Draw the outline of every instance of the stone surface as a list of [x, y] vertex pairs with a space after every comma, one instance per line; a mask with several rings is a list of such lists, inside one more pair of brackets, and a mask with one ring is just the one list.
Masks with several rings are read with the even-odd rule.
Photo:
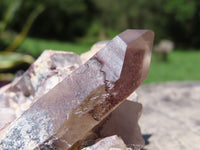
[[174, 43], [172, 41], [168, 40], [162, 40], [159, 44], [154, 47], [154, 50], [158, 52], [165, 53], [170, 53], [174, 48]]
[[1, 107], [0, 110], [0, 128], [8, 124], [8, 123], [13, 121], [16, 117], [15, 111], [11, 108], [3, 107]]
[[102, 120], [138, 87], [147, 76], [150, 60], [152, 44], [153, 44], [153, 32], [146, 30], [127, 30], [122, 33], [111, 41], [88, 61], [70, 74], [61, 82], [39, 99], [19, 118], [10, 125], [0, 131], [1, 143], [1, 147], [5, 149], [33, 149], [54, 147], [62, 149], [66, 149], [69, 148], [79, 140], [85, 137], [90, 130], [96, 126]]
[[143, 105], [143, 112], [139, 122], [142, 130], [142, 134], [151, 136], [148, 140], [149, 144], [145, 148], [145, 150], [199, 150], [200, 148], [199, 142], [200, 142], [200, 106], [200, 81], [194, 82], [176, 82], [156, 84], [144, 85], [140, 87], [137, 91], [139, 100]]
[[115, 135], [112, 135], [114, 136], [107, 137], [103, 139], [102, 139], [96, 143], [91, 146], [81, 149], [83, 150], [127, 150], [126, 144], [125, 144], [121, 138]]
[[[174, 48], [174, 43], [172, 41], [168, 40], [162, 40], [159, 44], [154, 47], [154, 51], [160, 53], [161, 54], [160, 57], [161, 55], [161, 60], [164, 61], [168, 61], [168, 55]], [[160, 55], [157, 55], [158, 59], [159, 57], [158, 56]]]
[[[39, 98], [46, 93], [57, 84], [61, 81], [69, 74], [74, 70], [81, 65], [81, 61], [78, 55], [73, 53], [57, 51], [45, 50], [41, 55], [29, 68], [23, 75], [17, 76], [13, 82], [5, 86], [0, 89], [0, 109], [1, 107], [0, 114], [0, 128], [22, 114], [26, 110], [30, 107], [31, 104]], [[7, 117], [1, 118], [7, 113]]]
[[80, 55], [82, 56], [80, 56], [83, 63], [85, 63], [87, 61], [95, 54], [101, 49], [106, 46], [106, 43], [107, 45], [109, 41], [102, 41], [95, 43], [91, 48], [91, 50], [82, 54]]

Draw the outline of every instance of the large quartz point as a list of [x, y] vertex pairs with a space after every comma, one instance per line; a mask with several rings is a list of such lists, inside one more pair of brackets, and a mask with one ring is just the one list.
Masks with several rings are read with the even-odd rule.
[[117, 36], [112, 40], [103, 48], [97, 52], [94, 56], [85, 63], [70, 74], [46, 94], [37, 100], [30, 108], [11, 124], [0, 131], [1, 148], [15, 150], [22, 149], [27, 150], [34, 149], [51, 148], [68, 149], [80, 140], [85, 138], [90, 131], [96, 126], [111, 112], [129, 96], [144, 80], [147, 76], [149, 67], [154, 34], [152, 31], [146, 30], [127, 30]]

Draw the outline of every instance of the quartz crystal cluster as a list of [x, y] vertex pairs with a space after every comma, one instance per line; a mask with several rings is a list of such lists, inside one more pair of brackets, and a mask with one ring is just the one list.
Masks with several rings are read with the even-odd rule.
[[110, 41], [104, 43], [85, 54], [80, 57], [73, 53], [54, 51], [45, 51], [30, 67], [24, 74], [18, 77], [11, 83], [0, 89], [0, 149], [5, 150], [35, 150], [40, 149], [81, 150], [109, 150], [113, 149], [126, 150], [129, 148], [137, 150], [144, 146], [144, 142], [141, 136], [140, 129], [137, 123], [141, 113], [142, 105], [136, 102], [137, 97], [134, 91], [147, 77], [150, 63], [152, 44], [153, 46], [154, 33], [149, 30], [126, 30]]

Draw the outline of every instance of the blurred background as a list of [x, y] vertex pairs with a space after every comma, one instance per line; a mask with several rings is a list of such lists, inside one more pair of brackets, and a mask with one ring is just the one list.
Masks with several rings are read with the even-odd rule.
[[145, 83], [173, 81], [200, 80], [200, 70], [199, 68], [200, 60], [200, 1], [198, 0], [145, 0], [136, 0], [138, 1], [128, 0], [124, 1], [120, 0], [45, 0], [0, 0], [0, 78], [1, 84], [6, 83], [13, 79], [15, 73], [21, 69], [25, 70], [45, 49], [61, 50], [66, 51], [72, 51], [78, 54], [88, 51], [95, 42], [105, 40], [109, 40], [121, 32], [128, 28], [135, 29], [152, 29], [155, 33], [154, 49], [149, 76]]

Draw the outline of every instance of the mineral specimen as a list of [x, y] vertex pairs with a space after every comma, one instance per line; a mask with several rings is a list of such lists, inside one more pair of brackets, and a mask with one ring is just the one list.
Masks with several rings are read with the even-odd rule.
[[[24, 74], [15, 78], [13, 82], [4, 87], [0, 89], [0, 128], [4, 126], [5, 124], [10, 122], [21, 115], [24, 111], [28, 109], [32, 103], [46, 93], [66, 77], [70, 73], [81, 65], [81, 61], [78, 55], [73, 53], [65, 52], [58, 51], [46, 50], [41, 55], [29, 68]], [[6, 118], [5, 116], [6, 113]]]
[[7, 127], [0, 131], [1, 148], [14, 150], [23, 149], [27, 150], [31, 149], [50, 148], [59, 148], [64, 150], [69, 148], [79, 141], [85, 138], [92, 129], [96, 126], [111, 112], [129, 96], [144, 80], [147, 76], [150, 62], [151, 52], [153, 41], [154, 32], [147, 30], [127, 30], [117, 36], [112, 40], [103, 48], [96, 53], [91, 59], [74, 71], [52, 89], [40, 98], [19, 118]]

